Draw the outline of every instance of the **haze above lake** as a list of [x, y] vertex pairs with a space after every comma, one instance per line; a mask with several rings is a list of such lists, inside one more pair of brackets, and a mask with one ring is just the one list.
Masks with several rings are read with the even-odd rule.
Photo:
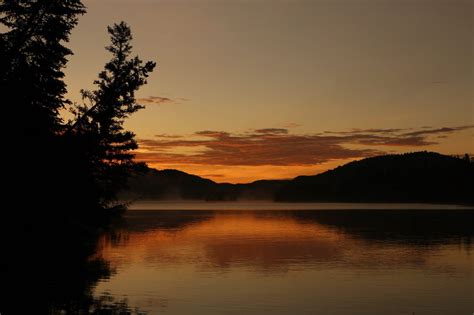
[[144, 200], [132, 203], [129, 208], [131, 210], [359, 210], [382, 209], [405, 210], [409, 209], [430, 210], [443, 209], [447, 210], [452, 209], [474, 209], [474, 206], [455, 205], [443, 204], [401, 203], [310, 203], [300, 202], [302, 203], [254, 201], [228, 202], [185, 201], [164, 201]]

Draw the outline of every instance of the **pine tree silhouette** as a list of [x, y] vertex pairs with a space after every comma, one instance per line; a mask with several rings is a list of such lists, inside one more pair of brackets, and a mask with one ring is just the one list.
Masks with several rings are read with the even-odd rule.
[[108, 207], [116, 198], [118, 192], [125, 187], [127, 180], [131, 173], [139, 169], [142, 165], [133, 161], [134, 155], [130, 152], [138, 147], [135, 138], [134, 133], [124, 130], [123, 125], [125, 119], [143, 107], [136, 103], [135, 93], [142, 85], [146, 84], [146, 79], [151, 71], [155, 68], [156, 64], [150, 61], [144, 63], [137, 57], [131, 57], [132, 48], [131, 43], [132, 37], [130, 28], [124, 21], [107, 29], [111, 37], [111, 45], [106, 48], [112, 55], [112, 59], [105, 65], [105, 69], [99, 73], [99, 78], [94, 82], [97, 87], [94, 91], [82, 91], [83, 99], [88, 102], [77, 106], [72, 110], [76, 117], [66, 133], [67, 137], [76, 137], [80, 143], [79, 147], [84, 160], [88, 163], [89, 174], [93, 177], [94, 186], [101, 193], [99, 202], [102, 207]]

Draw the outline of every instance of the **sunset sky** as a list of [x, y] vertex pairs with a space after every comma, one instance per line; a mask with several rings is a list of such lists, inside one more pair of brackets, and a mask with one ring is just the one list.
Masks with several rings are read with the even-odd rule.
[[66, 72], [70, 100], [80, 101], [79, 89], [92, 88], [91, 84], [109, 57], [104, 49], [108, 42], [107, 25], [124, 20], [132, 26], [135, 51], [143, 60], [155, 60], [158, 65], [149, 82], [138, 94], [139, 102], [147, 107], [127, 121], [126, 127], [135, 132], [141, 146], [136, 157], [157, 168], [174, 168], [221, 182], [247, 182], [259, 179], [290, 178], [300, 175], [317, 173], [352, 160], [383, 153], [427, 150], [450, 154], [474, 153], [474, 60], [473, 51], [474, 1], [468, 0], [197, 0], [84, 0], [88, 10], [73, 33], [69, 45], [74, 52]]

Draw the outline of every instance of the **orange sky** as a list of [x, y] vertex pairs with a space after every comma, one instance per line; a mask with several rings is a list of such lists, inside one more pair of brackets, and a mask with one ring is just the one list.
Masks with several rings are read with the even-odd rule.
[[474, 70], [472, 38], [474, 3], [468, 0], [395, 1], [389, 0], [271, 0], [161, 0], [85, 0], [88, 11], [72, 34], [70, 46], [74, 53], [66, 70], [69, 98], [80, 102], [79, 89], [89, 88], [108, 57], [103, 47], [107, 44], [106, 26], [125, 19], [133, 28], [135, 50], [142, 58], [156, 60], [159, 66], [138, 96], [141, 103], [148, 106], [127, 122], [127, 127], [136, 133], [141, 145], [137, 157], [158, 168], [175, 168], [222, 182], [246, 182], [263, 178], [289, 178], [302, 174], [314, 174], [348, 161], [382, 153], [428, 150], [449, 154], [474, 153], [474, 115], [473, 104]]

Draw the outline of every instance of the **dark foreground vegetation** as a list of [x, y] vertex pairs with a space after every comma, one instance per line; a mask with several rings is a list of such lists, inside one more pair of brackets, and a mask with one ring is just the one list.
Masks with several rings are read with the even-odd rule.
[[320, 202], [411, 202], [436, 203], [474, 204], [474, 165], [468, 157], [461, 158], [443, 155], [431, 152], [417, 152], [408, 154], [379, 156], [353, 162], [315, 176], [301, 176], [291, 180], [258, 181], [247, 184], [220, 184], [197, 176], [174, 170], [159, 170], [149, 169], [146, 174], [132, 177], [130, 181], [130, 190], [123, 194], [123, 198], [137, 199], [170, 200], [182, 199], [187, 200], [229, 201], [242, 200], [263, 200], [295, 202], [311, 201]]
[[[0, 243], [2, 250], [1, 271], [2, 287], [8, 291], [0, 304], [0, 314], [58, 314], [62, 311], [74, 314], [103, 313], [108, 311], [102, 305], [108, 303], [111, 309], [123, 309], [123, 304], [92, 299], [91, 285], [112, 271], [99, 259], [89, 259], [96, 249], [97, 240], [106, 229], [112, 218], [123, 211], [125, 206], [117, 201], [117, 195], [125, 186], [129, 176], [144, 166], [134, 162], [131, 151], [137, 147], [134, 134], [123, 128], [124, 120], [142, 107], [135, 101], [135, 92], [142, 86], [155, 66], [154, 62], [144, 62], [132, 55], [131, 32], [128, 25], [122, 22], [109, 27], [110, 43], [106, 48], [111, 57], [99, 74], [93, 91], [82, 91], [83, 103], [73, 103], [64, 97], [67, 92], [63, 71], [72, 52], [66, 46], [71, 32], [86, 9], [80, 0], [0, 0], [0, 93], [1, 97], [4, 168], [2, 176], [4, 191], [0, 222]], [[68, 111], [71, 119], [65, 120], [63, 114]]]

